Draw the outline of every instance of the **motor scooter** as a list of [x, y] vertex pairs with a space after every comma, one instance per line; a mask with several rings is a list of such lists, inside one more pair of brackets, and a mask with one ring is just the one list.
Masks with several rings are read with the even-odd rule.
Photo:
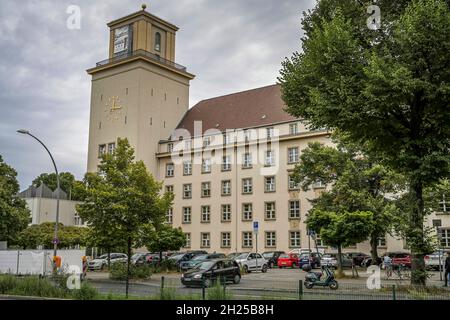
[[304, 265], [301, 269], [308, 273], [305, 278], [305, 286], [308, 290], [315, 286], [324, 287], [328, 287], [333, 290], [338, 289], [338, 283], [335, 279], [333, 271], [327, 266], [322, 266], [322, 272], [316, 272], [312, 271], [311, 265]]

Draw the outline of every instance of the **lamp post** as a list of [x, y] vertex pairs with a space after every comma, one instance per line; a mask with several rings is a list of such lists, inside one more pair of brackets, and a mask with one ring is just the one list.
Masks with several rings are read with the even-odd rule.
[[[57, 182], [57, 197], [56, 216], [55, 221], [54, 236], [53, 243], [54, 247], [54, 251], [53, 253], [54, 259], [57, 255], [58, 238], [59, 216], [60, 191], [60, 180], [58, 170], [55, 162], [53, 157], [51, 153], [44, 143], [42, 141], [32, 134], [27, 130], [22, 129], [17, 131], [18, 133], [28, 135], [30, 136], [40, 143], [45, 149], [48, 153], [52, 161], [55, 170]], [[55, 273], [56, 269], [56, 265], [55, 260], [53, 263], [53, 270]]]

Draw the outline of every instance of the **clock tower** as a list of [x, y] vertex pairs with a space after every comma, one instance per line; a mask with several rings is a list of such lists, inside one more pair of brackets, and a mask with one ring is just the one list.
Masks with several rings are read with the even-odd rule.
[[87, 71], [92, 77], [88, 159], [87, 172], [97, 172], [101, 154], [113, 151], [118, 138], [127, 138], [135, 151], [136, 159], [143, 160], [150, 172], [158, 179], [156, 155], [160, 141], [168, 138], [189, 108], [189, 83], [195, 76], [187, 71], [185, 67], [175, 63], [175, 38], [178, 27], [146, 11], [146, 6], [142, 5], [142, 10], [108, 23], [110, 32], [109, 57]]

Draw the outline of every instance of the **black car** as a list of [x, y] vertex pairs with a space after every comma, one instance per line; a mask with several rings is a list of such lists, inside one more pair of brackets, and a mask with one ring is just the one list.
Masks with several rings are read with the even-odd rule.
[[219, 259], [223, 259], [225, 258], [225, 254], [221, 253], [214, 253], [212, 254], [202, 254], [195, 256], [190, 260], [188, 261], [184, 261], [180, 262], [180, 269], [182, 272], [187, 271], [194, 268], [197, 265], [204, 261], [208, 260]]
[[270, 252], [265, 252], [262, 254], [265, 259], [269, 261], [268, 262], [269, 268], [273, 268], [273, 267], [278, 265], [278, 259], [280, 256], [281, 255], [285, 253], [284, 251], [268, 251]]
[[367, 258], [370, 256], [364, 253], [358, 252], [349, 252], [351, 253], [347, 253], [350, 257], [351, 259], [352, 257], [353, 263], [357, 266], [361, 266], [362, 262]]
[[195, 286], [200, 286], [210, 287], [214, 282], [219, 281], [232, 282], [237, 285], [241, 279], [241, 275], [239, 265], [234, 260], [224, 259], [215, 259], [213, 260], [208, 260], [204, 261], [199, 264], [193, 269], [187, 272], [182, 275], [181, 280], [182, 284], [188, 287]]
[[207, 252], [202, 250], [198, 250], [200, 251], [191, 251], [183, 253], [176, 254], [169, 257], [168, 260], [170, 260], [174, 262], [179, 267], [182, 262], [191, 260], [194, 257], [201, 254], [207, 254]]

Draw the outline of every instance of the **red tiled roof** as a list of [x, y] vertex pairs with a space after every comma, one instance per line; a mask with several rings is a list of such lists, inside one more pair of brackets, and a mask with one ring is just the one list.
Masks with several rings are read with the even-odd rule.
[[209, 129], [217, 129], [223, 131], [230, 129], [246, 128], [259, 126], [263, 126], [278, 122], [291, 121], [297, 119], [284, 111], [286, 106], [281, 98], [281, 89], [278, 84], [269, 86], [223, 96], [202, 101], [197, 104], [187, 112], [176, 129], [187, 129], [192, 135], [194, 130], [194, 121], [202, 121], [203, 132]]

